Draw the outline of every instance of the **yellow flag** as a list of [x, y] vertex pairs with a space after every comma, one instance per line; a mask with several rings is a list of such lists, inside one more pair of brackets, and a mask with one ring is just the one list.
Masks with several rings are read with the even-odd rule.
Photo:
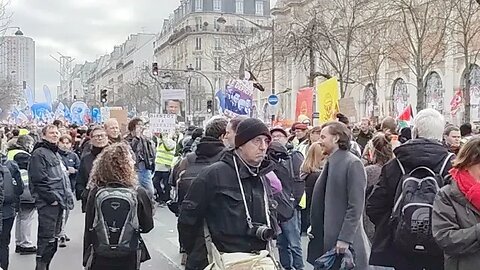
[[319, 119], [320, 123], [324, 123], [331, 120], [335, 119], [335, 115], [338, 111], [339, 105], [339, 91], [337, 77], [332, 78], [327, 80], [317, 85], [316, 93], [317, 101], [317, 110], [319, 113]]

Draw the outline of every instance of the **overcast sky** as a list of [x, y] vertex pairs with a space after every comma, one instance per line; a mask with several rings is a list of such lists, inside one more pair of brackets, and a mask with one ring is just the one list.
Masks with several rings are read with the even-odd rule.
[[[73, 57], [75, 64], [93, 60], [106, 53], [110, 53], [115, 45], [123, 43], [130, 34], [139, 32], [158, 33], [162, 25], [163, 19], [167, 17], [179, 4], [181, 0], [50, 0], [11, 0], [9, 10], [12, 14], [11, 26], [19, 26], [26, 36], [32, 37], [36, 43], [36, 79], [37, 99], [43, 100], [41, 89], [43, 85], [47, 85], [55, 96], [57, 84], [59, 85], [58, 63], [49, 56], [51, 55], [58, 56], [57, 52]], [[278, 0], [271, 0], [272, 6]]]

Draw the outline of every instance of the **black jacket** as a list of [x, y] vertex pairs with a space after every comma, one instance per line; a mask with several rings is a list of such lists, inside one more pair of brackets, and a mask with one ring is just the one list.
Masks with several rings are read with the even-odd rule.
[[[225, 147], [222, 141], [216, 138], [206, 136], [202, 138], [197, 146], [195, 153], [188, 153], [186, 157], [181, 162], [181, 163], [177, 169], [184, 170], [188, 170], [189, 168], [196, 168], [191, 166], [192, 162], [202, 165], [197, 165], [200, 172], [217, 161], [222, 157], [222, 153], [225, 151]], [[203, 269], [208, 265], [207, 252], [205, 245], [204, 234], [202, 229], [201, 231], [197, 231], [199, 235], [195, 235], [195, 244], [187, 258], [186, 265], [187, 269]], [[179, 202], [184, 201], [180, 194], [186, 194], [189, 190], [179, 190], [178, 193], [179, 198], [178, 199]], [[203, 227], [203, 221], [199, 221], [198, 227]]]
[[272, 143], [269, 148], [268, 153], [269, 158], [275, 163], [274, 172], [282, 183], [282, 187], [284, 194], [287, 194], [293, 202], [293, 206], [297, 207], [305, 190], [305, 184], [304, 179], [300, 177], [300, 168], [304, 160], [303, 154], [298, 151], [289, 149], [278, 143]]
[[[20, 196], [23, 192], [23, 183], [21, 178], [21, 174], [18, 166], [15, 161], [7, 161], [0, 165], [2, 170], [1, 174], [3, 179], [2, 190], [3, 200], [2, 207], [2, 219], [7, 219], [15, 217], [16, 209], [20, 200]], [[7, 183], [3, 170], [7, 170], [12, 178], [12, 182]], [[6, 193], [10, 192], [10, 194]]]
[[78, 156], [75, 152], [71, 151], [67, 151], [59, 150], [59, 153], [66, 168], [71, 167], [77, 170], [77, 172], [72, 174], [68, 175], [71, 185], [72, 190], [76, 190], [75, 189], [74, 183], [75, 183], [80, 165], [80, 160]]
[[35, 199], [37, 208], [52, 204], [57, 201], [61, 207], [65, 209], [73, 205], [73, 195], [67, 186], [67, 176], [62, 165], [61, 159], [58, 153], [58, 148], [56, 145], [46, 141], [43, 141], [36, 144], [32, 153], [31, 159], [28, 170], [30, 184], [30, 188], [32, 195]]
[[76, 180], [75, 188], [76, 200], [82, 200], [82, 211], [85, 211], [86, 202], [88, 194], [86, 191], [87, 184], [93, 167], [93, 163], [96, 158], [101, 152], [103, 148], [92, 147], [92, 149], [89, 153], [82, 157], [80, 162], [79, 169]]
[[[425, 139], [420, 138], [411, 140], [395, 149], [394, 152], [396, 158], [387, 163], [382, 169], [378, 184], [375, 187], [372, 194], [368, 199], [366, 212], [371, 221], [375, 224], [375, 232], [370, 259], [370, 264], [374, 265], [393, 266], [393, 267], [413, 258], [399, 252], [393, 245], [393, 226], [389, 224], [391, 214], [394, 204], [396, 189], [402, 175], [400, 168], [396, 159], [400, 160], [407, 173], [415, 168], [419, 166], [425, 166], [438, 173], [445, 159], [449, 154], [447, 150], [441, 143]], [[442, 175], [446, 175], [451, 167], [451, 163], [448, 163]], [[432, 259], [437, 260], [437, 258]]]
[[142, 136], [140, 137], [133, 136], [130, 134], [124, 138], [129, 144], [134, 154], [134, 157], [136, 161], [135, 165], [137, 170], [144, 168], [153, 171], [155, 170], [155, 164], [156, 150], [154, 149], [154, 145], [153, 141], [146, 138]]
[[[206, 220], [214, 243], [220, 252], [252, 252], [266, 249], [267, 242], [258, 239], [253, 235], [248, 233], [248, 226], [246, 220], [246, 212], [234, 164], [235, 158], [245, 193], [247, 205], [254, 223], [267, 224], [267, 218], [265, 214], [264, 191], [263, 181], [268, 194], [269, 201], [273, 201], [271, 189], [265, 179], [264, 175], [273, 169], [270, 161], [263, 162], [258, 173], [254, 176], [233, 151], [226, 152], [222, 159], [201, 172], [199, 176], [194, 181], [185, 199], [182, 204], [178, 221], [178, 227], [181, 243], [189, 254], [195, 245], [195, 237], [201, 233], [203, 227], [197, 225]], [[271, 219], [275, 214], [272, 208], [270, 218], [272, 227], [276, 229], [276, 221]]]
[[[89, 195], [86, 207], [86, 211], [85, 226], [83, 248], [83, 266], [85, 266], [91, 251], [91, 246], [95, 238], [94, 232], [90, 230], [93, 226], [95, 215], [95, 198], [99, 188], [93, 188]], [[154, 228], [153, 215], [153, 206], [146, 192], [143, 188], [139, 187], [137, 189], [137, 201], [138, 199], [137, 212], [138, 220], [140, 228], [140, 233], [148, 233]], [[132, 253], [132, 256], [116, 258], [110, 258], [94, 256], [95, 267], [92, 267], [92, 270], [99, 269], [103, 270], [114, 269], [136, 270], [136, 255]], [[121, 185], [117, 186], [121, 188]]]
[[[28, 168], [30, 161], [31, 154], [28, 153], [28, 150], [20, 146], [16, 145], [12, 146], [14, 147], [8, 149], [9, 152], [15, 150], [20, 150], [25, 152], [18, 152], [18, 153], [14, 155], [13, 159], [17, 164], [20, 170], [23, 170], [28, 171]], [[23, 206], [34, 207], [35, 201], [35, 200], [32, 196], [29, 187], [29, 183], [28, 179], [24, 180], [22, 178], [23, 186], [23, 192], [21, 196], [20, 197], [20, 202]]]
[[361, 148], [362, 151], [362, 153], [365, 148], [365, 147], [368, 143], [373, 137], [373, 135], [371, 131], [368, 131], [366, 134], [362, 131], [361, 130], [357, 137], [356, 142], [358, 143]]

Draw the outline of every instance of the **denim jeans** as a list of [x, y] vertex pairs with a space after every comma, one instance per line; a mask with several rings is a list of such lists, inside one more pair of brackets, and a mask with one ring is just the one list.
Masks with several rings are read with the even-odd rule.
[[152, 172], [149, 170], [144, 168], [140, 168], [138, 171], [138, 177], [140, 186], [144, 188], [146, 191], [149, 198], [153, 200], [154, 192], [154, 188], [152, 178]]
[[277, 239], [277, 245], [279, 252], [280, 262], [282, 266], [285, 270], [304, 270], [304, 263], [302, 254], [301, 235], [301, 230], [300, 225], [301, 219], [300, 215], [301, 215], [300, 211], [295, 210], [293, 217], [289, 220], [280, 224], [281, 232]]

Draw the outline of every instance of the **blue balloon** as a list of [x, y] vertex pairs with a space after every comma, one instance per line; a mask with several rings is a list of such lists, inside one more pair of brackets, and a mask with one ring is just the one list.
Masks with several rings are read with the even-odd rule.
[[33, 118], [44, 122], [47, 122], [50, 115], [52, 111], [52, 109], [50, 105], [46, 103], [36, 103], [31, 106], [31, 109]]
[[72, 104], [70, 108], [71, 122], [76, 124], [79, 125], [85, 125], [89, 116], [89, 109], [85, 102], [79, 101], [77, 101]]

